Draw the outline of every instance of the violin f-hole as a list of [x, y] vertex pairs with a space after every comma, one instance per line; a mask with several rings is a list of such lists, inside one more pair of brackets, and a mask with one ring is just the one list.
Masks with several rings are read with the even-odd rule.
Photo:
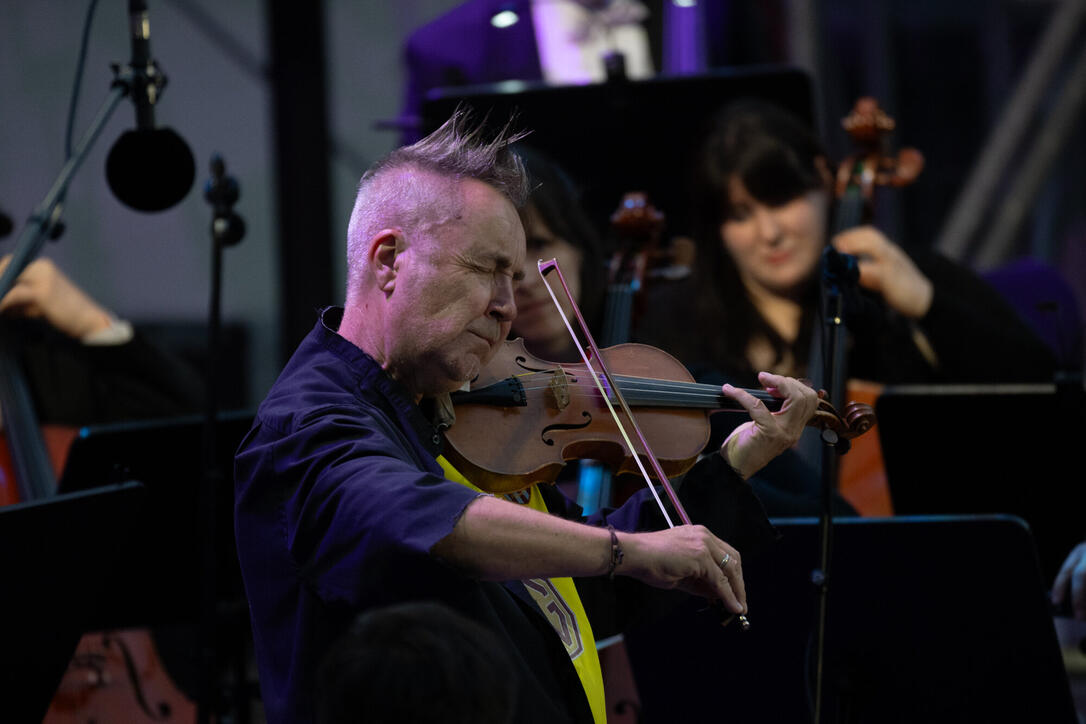
[[564, 430], [580, 430], [586, 428], [592, 424], [592, 416], [590, 412], [586, 410], [581, 413], [586, 422], [581, 424], [565, 423], [558, 423], [546, 426], [541, 432], [541, 441], [548, 446], [554, 446], [555, 440], [547, 438], [550, 432]]

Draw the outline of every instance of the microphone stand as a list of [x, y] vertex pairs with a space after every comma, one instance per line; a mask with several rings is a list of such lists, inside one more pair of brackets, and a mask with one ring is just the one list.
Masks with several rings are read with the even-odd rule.
[[33, 212], [18, 239], [9, 264], [0, 277], [0, 298], [4, 297], [14, 285], [16, 278], [39, 254], [46, 239], [58, 237], [63, 200], [69, 184], [110, 117], [123, 98], [129, 93], [129, 81], [120, 74], [91, 124], [62, 168], [46, 196]]
[[147, 69], [113, 63], [114, 78], [109, 94], [103, 102], [89, 127], [71, 153], [45, 197], [31, 215], [26, 226], [18, 239], [9, 264], [0, 277], [0, 300], [11, 290], [17, 277], [39, 254], [46, 238], [57, 239], [63, 230], [63, 225], [60, 219], [63, 202], [69, 184], [103, 129], [122, 99], [136, 91], [147, 92], [147, 88], [154, 87], [156, 95], [160, 95], [166, 83], [165, 76], [156, 70], [151, 76]]
[[[819, 568], [812, 572], [812, 582], [818, 587], [818, 605], [816, 625], [814, 702], [813, 723], [820, 724], [823, 701], [825, 642], [833, 535], [832, 501], [838, 475], [838, 456], [847, 452], [848, 441], [841, 439], [831, 428], [822, 432], [821, 509], [819, 524], [820, 555]], [[831, 404], [839, 409], [843, 395], [844, 364], [843, 353], [844, 296], [841, 285], [857, 282], [858, 274], [855, 257], [839, 254], [831, 247], [827, 247], [823, 254], [822, 266], [823, 274], [822, 304], [823, 320], [823, 378]]]
[[[0, 299], [4, 298], [14, 286], [18, 277], [39, 255], [47, 239], [56, 240], [63, 232], [64, 226], [61, 219], [64, 198], [71, 181], [120, 102], [130, 93], [135, 74], [131, 68], [114, 66], [115, 78], [109, 93], [88, 128], [65, 162], [46, 195], [34, 210], [16, 241], [9, 264], [0, 275]], [[3, 369], [5, 379], [0, 392], [10, 419], [20, 418], [17, 425], [8, 425], [12, 429], [24, 430], [16, 444], [28, 454], [19, 457], [18, 465], [21, 489], [25, 499], [44, 497], [55, 493], [56, 481], [40, 434], [36, 429], [36, 417], [23, 374], [16, 359], [11, 337], [0, 336], [0, 365]]]
[[218, 409], [218, 351], [220, 347], [222, 271], [223, 250], [240, 242], [245, 232], [245, 223], [232, 209], [240, 194], [235, 178], [225, 175], [225, 165], [220, 155], [214, 155], [210, 164], [212, 177], [205, 185], [205, 199], [212, 205], [213, 213], [211, 227], [212, 249], [211, 282], [208, 318], [205, 411], [202, 439], [202, 467], [204, 472], [199, 495], [199, 528], [202, 533], [202, 598], [200, 636], [201, 679], [197, 721], [201, 724], [210, 723], [217, 669], [216, 648], [217, 610], [217, 533], [216, 512], [217, 490], [225, 482], [217, 464], [216, 440]]

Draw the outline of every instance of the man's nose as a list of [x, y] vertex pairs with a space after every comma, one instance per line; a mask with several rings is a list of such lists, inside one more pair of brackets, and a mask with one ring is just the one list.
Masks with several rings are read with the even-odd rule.
[[514, 320], [517, 314], [514, 286], [512, 278], [506, 275], [497, 275], [492, 294], [489, 313], [500, 322], [510, 322]]

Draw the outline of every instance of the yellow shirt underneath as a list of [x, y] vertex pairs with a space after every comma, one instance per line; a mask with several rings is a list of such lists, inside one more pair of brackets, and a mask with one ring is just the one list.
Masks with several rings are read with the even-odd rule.
[[[596, 724], [606, 724], [606, 710], [602, 676], [598, 655], [591, 627], [576, 590], [573, 580], [568, 577], [525, 579], [522, 583], [543, 614], [555, 629], [574, 665], [586, 695]], [[544, 513], [548, 512], [537, 486], [533, 485], [528, 491], [503, 497], [510, 501]], [[436, 459], [444, 471], [447, 479], [461, 484], [476, 491], [483, 492], [464, 477], [442, 455]]]

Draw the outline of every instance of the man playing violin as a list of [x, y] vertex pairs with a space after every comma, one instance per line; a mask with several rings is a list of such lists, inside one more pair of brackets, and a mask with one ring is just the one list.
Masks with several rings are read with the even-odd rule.
[[511, 654], [517, 690], [516, 721], [606, 721], [595, 640], [659, 598], [671, 597], [657, 589], [677, 589], [720, 601], [733, 615], [747, 612], [739, 548], [771, 530], [743, 480], [793, 444], [817, 405], [816, 393], [795, 380], [765, 373], [760, 381], [784, 403], [775, 414], [744, 390], [724, 388], [753, 418], [688, 474], [679, 491], [699, 524], [665, 529], [645, 494], [587, 521], [553, 486], [535, 486], [506, 500], [477, 489], [443, 458], [441, 430], [429, 415], [484, 367], [506, 337], [516, 313], [514, 291], [526, 272], [525, 234], [518, 213], [529, 187], [521, 162], [509, 151], [510, 133], [488, 140], [459, 113], [435, 133], [384, 158], [363, 175], [348, 231], [348, 276], [345, 308], [326, 308], [269, 393], [236, 457], [236, 526], [239, 555], [250, 605], [262, 689], [268, 722], [305, 722], [313, 720], [313, 673], [319, 661], [360, 611], [412, 600], [438, 600], [495, 632]]

